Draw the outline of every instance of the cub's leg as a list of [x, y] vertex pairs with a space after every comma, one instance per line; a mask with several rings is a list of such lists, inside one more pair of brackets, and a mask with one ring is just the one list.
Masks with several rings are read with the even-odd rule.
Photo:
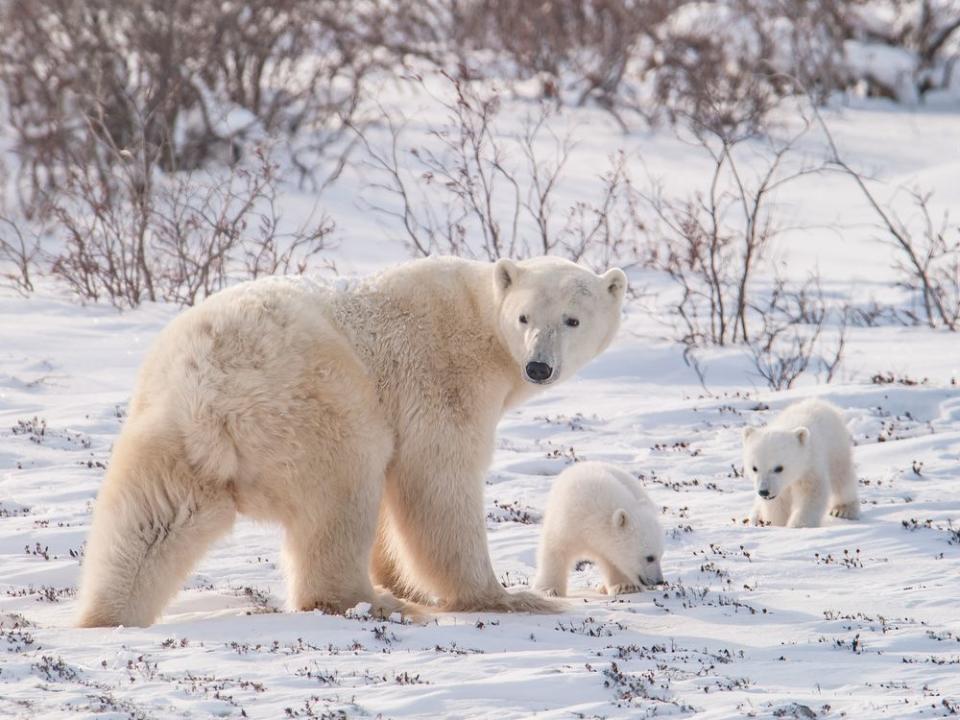
[[106, 626], [147, 626], [155, 621], [195, 564], [212, 542], [230, 529], [236, 516], [236, 508], [227, 483], [200, 478], [184, 461], [185, 452], [175, 438], [164, 437], [162, 424], [131, 418], [118, 441], [102, 488], [97, 498], [92, 527], [85, 556], [80, 592], [78, 625], [83, 627]]
[[855, 520], [860, 518], [860, 505], [858, 495], [858, 485], [855, 470], [851, 458], [847, 457], [836, 466], [831, 474], [831, 487], [832, 493], [830, 515], [838, 518]]
[[572, 559], [563, 547], [549, 547], [550, 540], [545, 537], [541, 548], [538, 554], [538, 562], [537, 575], [532, 588], [550, 597], [566, 597], [568, 577], [572, 564]]
[[787, 523], [788, 527], [796, 528], [801, 527], [819, 527], [822, 523], [823, 518], [827, 508], [828, 495], [824, 488], [812, 483], [813, 487], [805, 488], [801, 491], [793, 493], [793, 502]]
[[755, 525], [760, 525], [783, 526], [787, 524], [791, 509], [791, 501], [788, 490], [786, 495], [771, 500], [755, 499], [751, 515], [751, 522]]
[[605, 560], [602, 560], [598, 563], [604, 578], [604, 583], [596, 588], [601, 593], [612, 595], [627, 594], [641, 592], [642, 588], [636, 579], [630, 579], [612, 564]]

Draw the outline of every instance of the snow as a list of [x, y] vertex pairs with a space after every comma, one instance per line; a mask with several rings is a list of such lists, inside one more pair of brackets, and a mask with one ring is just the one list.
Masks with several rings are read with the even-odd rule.
[[[81, 630], [70, 627], [82, 548], [94, 499], [144, 352], [177, 308], [152, 304], [125, 313], [72, 300], [47, 285], [29, 298], [0, 294], [0, 717], [439, 717], [504, 718], [773, 717], [927, 718], [953, 714], [960, 703], [960, 622], [954, 606], [959, 595], [960, 505], [955, 472], [960, 445], [960, 374], [955, 335], [922, 327], [852, 327], [841, 382], [828, 385], [807, 381], [789, 392], [769, 392], [740, 349], [720, 349], [707, 354], [705, 390], [649, 301], [631, 300], [618, 341], [574, 380], [550, 390], [503, 418], [487, 489], [489, 543], [496, 571], [506, 585], [524, 584], [533, 577], [539, 520], [553, 476], [575, 459], [617, 461], [637, 475], [662, 511], [667, 540], [663, 564], [668, 586], [614, 599], [595, 593], [599, 573], [589, 565], [575, 572], [567, 610], [559, 615], [438, 614], [424, 625], [370, 619], [359, 609], [349, 617], [282, 612], [285, 591], [278, 565], [280, 529], [244, 521], [209, 553], [159, 623], [149, 628]], [[753, 492], [739, 473], [741, 428], [764, 422], [790, 402], [816, 395], [840, 405], [854, 435], [864, 511], [861, 522], [831, 520], [821, 529], [754, 528], [746, 524]], [[818, 266], [827, 293], [861, 302], [871, 297], [900, 302], [889, 254], [852, 184], [835, 175], [803, 181], [781, 199], [783, 209], [814, 227], [781, 235], [776, 253], [796, 278]], [[893, 191], [908, 179], [936, 191], [944, 209], [957, 200], [957, 116], [872, 105], [832, 109], [826, 116], [843, 150]], [[702, 185], [703, 157], [664, 130], [623, 135], [601, 112], [577, 110], [579, 138], [560, 197], [571, 200], [591, 190], [610, 153], [620, 149], [677, 189]], [[372, 215], [358, 199], [370, 178], [354, 167], [323, 195], [319, 205], [338, 220], [336, 264], [344, 274], [368, 273], [409, 256], [397, 228]], [[290, 187], [282, 200], [285, 216], [293, 222], [314, 210], [316, 198]], [[412, 138], [425, 142], [432, 116], [409, 105]], [[665, 290], [661, 280], [635, 269], [631, 282], [656, 297]]]

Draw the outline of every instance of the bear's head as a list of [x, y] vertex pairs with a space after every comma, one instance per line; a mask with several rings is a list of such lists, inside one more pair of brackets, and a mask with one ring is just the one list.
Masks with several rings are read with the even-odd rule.
[[806, 427], [798, 427], [791, 430], [786, 430], [746, 427], [743, 432], [744, 470], [747, 476], [752, 479], [759, 498], [773, 500], [794, 482], [801, 478], [808, 468], [809, 432]]
[[499, 315], [499, 330], [502, 339], [527, 382], [545, 385], [569, 378], [610, 344], [619, 326], [620, 313], [627, 282], [622, 270], [615, 268], [599, 275], [570, 261], [548, 256], [520, 261], [501, 259], [494, 264], [494, 289]]
[[608, 532], [597, 533], [595, 540], [601, 544], [604, 555], [611, 562], [633, 583], [644, 585], [657, 585], [664, 582], [661, 565], [663, 550], [663, 532], [657, 508], [651, 504], [645, 503], [635, 507], [616, 509], [609, 518], [610, 527]]

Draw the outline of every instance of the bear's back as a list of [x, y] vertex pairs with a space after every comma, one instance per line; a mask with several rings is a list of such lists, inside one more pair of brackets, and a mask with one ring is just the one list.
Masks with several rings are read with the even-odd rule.
[[589, 461], [577, 464], [563, 471], [554, 482], [548, 502], [547, 513], [555, 518], [562, 516], [565, 521], [584, 528], [591, 527], [593, 523], [605, 522], [617, 508], [654, 505], [635, 478], [618, 466], [598, 461]]

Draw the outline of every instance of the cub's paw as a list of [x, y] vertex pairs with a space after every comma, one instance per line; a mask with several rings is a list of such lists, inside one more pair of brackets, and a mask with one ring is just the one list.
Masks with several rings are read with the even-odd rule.
[[562, 597], [562, 596], [558, 589], [554, 587], [536, 587], [533, 589], [547, 597]]
[[832, 508], [829, 513], [832, 516], [841, 519], [845, 519], [852, 520], [859, 519], [859, 508], [855, 503], [838, 504]]

